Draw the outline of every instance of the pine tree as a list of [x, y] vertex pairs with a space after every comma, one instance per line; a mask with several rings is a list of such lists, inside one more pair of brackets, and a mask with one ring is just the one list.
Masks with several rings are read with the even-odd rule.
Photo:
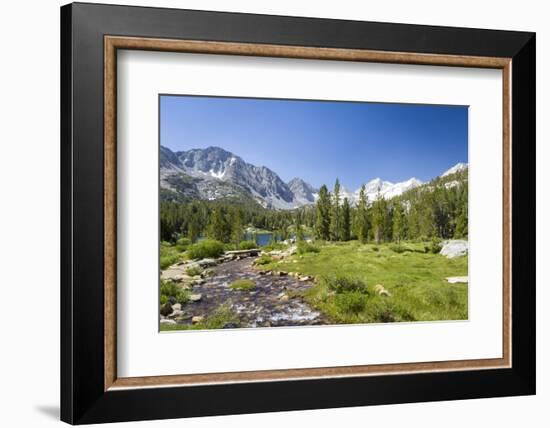
[[221, 207], [216, 207], [212, 213], [209, 220], [210, 220], [207, 231], [208, 237], [222, 242], [229, 242], [230, 236], [230, 226], [225, 216]]
[[398, 200], [394, 208], [393, 215], [393, 239], [399, 242], [404, 239], [405, 233], [405, 218], [403, 208], [401, 202]]
[[372, 219], [374, 231], [374, 238], [377, 244], [378, 244], [384, 239], [385, 235], [386, 215], [386, 201], [379, 193], [376, 200], [373, 205], [373, 217]]
[[453, 238], [468, 238], [468, 209], [467, 205], [462, 206], [458, 215], [456, 219], [456, 224]]
[[330, 212], [331, 208], [330, 197], [327, 187], [323, 184], [319, 190], [318, 199], [316, 205], [316, 212], [315, 233], [317, 238], [323, 240], [330, 240]]
[[342, 240], [346, 241], [350, 241], [351, 231], [351, 222], [350, 207], [347, 196], [343, 201], [342, 210]]
[[358, 239], [362, 243], [366, 243], [368, 239], [368, 226], [367, 203], [367, 199], [365, 185], [363, 184], [360, 189], [359, 198], [357, 206], [356, 225], [356, 231]]
[[295, 232], [296, 230], [295, 236], [296, 242], [299, 243], [303, 241], [304, 239], [304, 235], [301, 223], [301, 216], [300, 211], [297, 211], [296, 215], [295, 224]]
[[195, 243], [199, 237], [200, 233], [200, 225], [199, 221], [196, 216], [197, 215], [193, 215], [189, 221], [187, 228], [187, 236], [193, 244], [194, 243]]
[[243, 214], [241, 208], [235, 208], [232, 213], [231, 236], [231, 240], [234, 244], [238, 245], [241, 241], [243, 237]]
[[333, 192], [332, 197], [332, 202], [331, 225], [331, 236], [332, 240], [336, 241], [340, 240], [341, 234], [341, 218], [340, 195], [340, 185], [338, 177], [335, 183]]

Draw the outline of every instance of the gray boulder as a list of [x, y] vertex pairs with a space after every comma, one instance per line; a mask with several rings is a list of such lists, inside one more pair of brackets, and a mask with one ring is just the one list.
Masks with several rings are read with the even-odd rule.
[[448, 258], [453, 258], [466, 255], [468, 254], [468, 241], [464, 240], [449, 240], [443, 242], [442, 248], [440, 254]]

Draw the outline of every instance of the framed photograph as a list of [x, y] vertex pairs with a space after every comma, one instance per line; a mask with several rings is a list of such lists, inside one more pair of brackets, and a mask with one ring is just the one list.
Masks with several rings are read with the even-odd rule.
[[61, 157], [62, 175], [61, 420], [75, 424], [535, 394], [535, 37], [533, 33], [75, 3], [61, 8]]

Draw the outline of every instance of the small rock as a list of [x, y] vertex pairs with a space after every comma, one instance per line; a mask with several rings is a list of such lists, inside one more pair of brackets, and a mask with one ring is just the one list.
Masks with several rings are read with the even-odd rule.
[[173, 311], [177, 311], [181, 310], [181, 304], [179, 303], [177, 303], [173, 305], [172, 306]]
[[172, 307], [173, 306], [169, 303], [171, 302], [168, 302], [161, 306], [160, 310], [160, 314], [164, 316], [167, 316], [173, 312]]
[[198, 293], [196, 294], [192, 294], [189, 296], [189, 300], [192, 302], [197, 302], [201, 300], [202, 298], [202, 294]]
[[281, 293], [278, 295], [278, 299], [282, 302], [285, 302], [289, 300], [289, 296], [285, 293]]
[[176, 321], [169, 319], [161, 319], [160, 322], [160, 324], [162, 324], [175, 325], [176, 323]]
[[204, 320], [204, 316], [193, 316], [192, 318], [192, 322], [193, 324], [197, 324], [203, 322]]
[[299, 277], [299, 281], [303, 282], [308, 281], [314, 278], [312, 278], [312, 277], [308, 275], [304, 275]]
[[375, 290], [380, 296], [391, 297], [391, 293], [388, 293], [390, 292], [386, 290], [384, 286], [380, 284], [376, 284], [374, 288], [375, 288]]
[[213, 275], [214, 275], [215, 271], [213, 270], [215, 269], [209, 268], [205, 270], [204, 270], [202, 274], [202, 277], [209, 277]]
[[278, 276], [287, 276], [288, 274], [288, 272], [282, 271], [281, 270], [278, 274], [280, 275]]
[[468, 277], [466, 276], [458, 276], [456, 277], [448, 277], [446, 278], [447, 282], [452, 284], [457, 283], [468, 283]]
[[180, 316], [184, 314], [185, 313], [181, 310], [175, 310], [167, 317], [173, 319]]
[[190, 281], [191, 279], [191, 277], [185, 274], [176, 274], [178, 275], [174, 275], [171, 279], [172, 281], [180, 283], [183, 282]]
[[210, 267], [215, 266], [218, 264], [218, 260], [216, 259], [211, 258], [207, 258], [199, 261], [198, 260], [198, 265], [203, 268], [206, 267]]
[[189, 320], [191, 317], [191, 315], [189, 314], [183, 313], [183, 315], [181, 315], [175, 318], [175, 321], [178, 322]]

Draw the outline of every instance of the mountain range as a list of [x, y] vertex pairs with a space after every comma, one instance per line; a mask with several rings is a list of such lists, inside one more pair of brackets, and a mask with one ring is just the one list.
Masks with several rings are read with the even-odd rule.
[[[315, 203], [318, 190], [298, 176], [285, 183], [275, 172], [264, 166], [257, 166], [247, 163], [240, 157], [219, 147], [212, 147], [175, 152], [161, 145], [160, 150], [160, 176], [161, 196], [162, 200], [177, 200], [182, 201], [195, 199], [212, 200], [227, 198], [236, 198], [256, 201], [266, 208], [281, 209], [292, 209]], [[425, 183], [415, 178], [403, 182], [395, 183], [376, 178], [365, 184], [368, 200], [374, 200], [379, 195], [387, 200]], [[358, 201], [360, 189], [350, 191], [341, 186], [342, 199], [346, 196], [352, 205]], [[441, 177], [465, 170], [468, 164], [459, 163], [443, 173]]]

